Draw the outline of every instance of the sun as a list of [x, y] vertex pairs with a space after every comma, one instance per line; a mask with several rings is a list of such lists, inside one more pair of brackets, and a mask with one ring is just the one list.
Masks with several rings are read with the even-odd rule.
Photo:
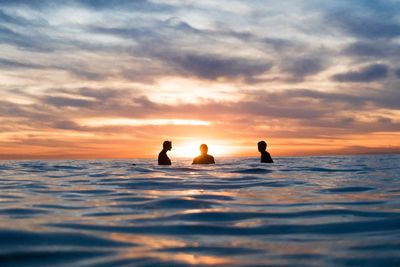
[[218, 157], [229, 156], [233, 152], [231, 148], [227, 145], [221, 144], [215, 141], [208, 141], [203, 140], [203, 142], [199, 141], [195, 141], [185, 142], [173, 144], [173, 147], [170, 153], [175, 157], [182, 158], [193, 158], [201, 154], [199, 148], [201, 144], [207, 144], [209, 149], [208, 154]]

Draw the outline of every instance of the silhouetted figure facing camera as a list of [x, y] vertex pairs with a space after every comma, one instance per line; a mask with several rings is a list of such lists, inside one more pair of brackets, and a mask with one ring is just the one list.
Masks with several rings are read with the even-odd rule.
[[261, 154], [261, 163], [273, 163], [273, 161], [270, 154], [266, 151], [267, 145], [268, 144], [264, 141], [260, 141], [259, 143], [258, 141], [258, 150]]
[[170, 141], [164, 141], [163, 144], [163, 150], [159, 153], [158, 160], [158, 165], [171, 165], [171, 162], [168, 156], [167, 157], [167, 152], [171, 150], [172, 148], [172, 142]]
[[206, 144], [202, 144], [200, 147], [201, 155], [195, 158], [194, 159], [192, 164], [215, 164], [214, 157], [210, 155], [207, 154], [208, 150], [208, 146]]

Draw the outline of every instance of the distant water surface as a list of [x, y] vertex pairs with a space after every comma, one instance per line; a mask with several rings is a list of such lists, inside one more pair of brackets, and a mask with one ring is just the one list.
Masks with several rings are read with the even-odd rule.
[[400, 155], [383, 155], [379, 156], [355, 156], [276, 158], [276, 164], [260, 165], [257, 158], [219, 159], [215, 166], [192, 166], [189, 160], [176, 160], [173, 166], [161, 167], [150, 160], [121, 161], [0, 161], [0, 266], [371, 266], [400, 266]]

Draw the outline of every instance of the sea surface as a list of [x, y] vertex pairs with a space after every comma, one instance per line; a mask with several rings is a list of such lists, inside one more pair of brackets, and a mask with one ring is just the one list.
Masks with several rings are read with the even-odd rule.
[[0, 266], [236, 266], [400, 266], [400, 154], [372, 156], [301, 157], [275, 158], [276, 164], [260, 164], [256, 158], [217, 159], [217, 164], [210, 166], [192, 166], [190, 160], [173, 160], [173, 166], [159, 167], [151, 160], [43, 161], [0, 161]]

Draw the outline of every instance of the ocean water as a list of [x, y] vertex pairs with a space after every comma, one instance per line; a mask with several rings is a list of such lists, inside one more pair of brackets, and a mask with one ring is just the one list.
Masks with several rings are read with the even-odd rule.
[[173, 167], [160, 167], [150, 160], [135, 160], [136, 166], [132, 166], [132, 160], [76, 161], [0, 161], [0, 266], [291, 266], [400, 266], [400, 155], [381, 155], [377, 156], [352, 156], [276, 158], [276, 164], [260, 165], [257, 158], [217, 159], [216, 166], [192, 166], [190, 160], [175, 160]]

